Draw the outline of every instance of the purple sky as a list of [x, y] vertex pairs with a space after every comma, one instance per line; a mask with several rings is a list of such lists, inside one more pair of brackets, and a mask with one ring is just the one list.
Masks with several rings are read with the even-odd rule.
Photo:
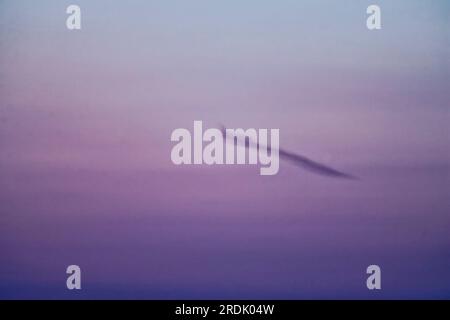
[[[1, 1], [0, 11], [0, 297], [175, 298], [450, 298], [449, 177], [449, 4], [445, 1], [376, 1], [382, 8], [382, 30], [367, 31], [365, 8], [374, 1], [251, 1], [77, 1], [82, 10], [82, 31], [70, 31], [65, 28], [65, 9], [72, 1], [40, 1], [38, 6], [27, 1]], [[223, 123], [234, 128], [280, 128], [280, 146], [362, 177], [360, 182], [339, 181], [313, 175], [281, 161], [279, 175], [262, 178], [256, 166], [174, 166], [170, 160], [172, 130], [183, 127], [192, 130], [193, 120], [202, 120], [207, 128]], [[77, 295], [65, 289], [65, 266], [78, 263], [83, 271], [83, 291]], [[383, 290], [374, 294], [365, 288], [365, 267], [378, 263], [383, 271]]]

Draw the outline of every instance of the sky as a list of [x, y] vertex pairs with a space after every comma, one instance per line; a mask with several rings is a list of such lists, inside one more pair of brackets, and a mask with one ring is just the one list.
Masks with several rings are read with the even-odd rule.
[[[450, 298], [450, 289], [449, 188], [449, 84], [450, 76], [449, 5], [447, 1], [289, 1], [205, 1], [15, 1], [0, 1], [0, 234], [0, 298], [184, 298], [188, 299], [243, 298]], [[282, 161], [277, 176], [261, 177], [257, 166], [176, 166], [170, 161], [171, 133], [175, 128], [193, 129], [193, 120], [202, 120], [205, 127], [280, 128], [280, 146], [360, 177], [360, 181], [342, 181], [316, 176]], [[83, 290], [75, 293], [65, 288], [66, 266], [78, 263], [83, 271]], [[380, 292], [367, 291], [365, 268], [372, 263], [381, 265], [383, 288]], [[370, 31], [366, 28], [366, 7], [374, 2], [382, 8], [382, 30]], [[75, 3], [81, 7], [82, 29], [76, 32], [66, 29], [66, 7]]]

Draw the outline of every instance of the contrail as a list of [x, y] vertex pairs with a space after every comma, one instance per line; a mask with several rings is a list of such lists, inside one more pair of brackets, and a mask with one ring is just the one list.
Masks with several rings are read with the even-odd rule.
[[[302, 167], [307, 170], [318, 174], [336, 178], [353, 179], [359, 179], [354, 176], [337, 170], [312, 160], [306, 157], [292, 152], [286, 151], [282, 149], [278, 149], [280, 157], [291, 162], [296, 165]], [[250, 149], [250, 147], [259, 149], [260, 147], [259, 142], [255, 143], [255, 142], [245, 138], [245, 147]], [[225, 126], [221, 125], [221, 131], [224, 138], [227, 136]], [[271, 153], [271, 149], [269, 146], [268, 149]]]

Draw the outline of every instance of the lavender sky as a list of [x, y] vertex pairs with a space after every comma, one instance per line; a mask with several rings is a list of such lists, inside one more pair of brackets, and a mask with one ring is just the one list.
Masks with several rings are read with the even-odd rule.
[[[260, 1], [15, 1], [0, 1], [0, 298], [414, 298], [450, 298], [449, 135], [450, 68], [449, 2], [443, 1]], [[202, 120], [207, 128], [223, 123], [232, 128], [280, 128], [280, 146], [362, 177], [360, 181], [340, 181], [317, 176], [281, 161], [279, 175], [261, 177], [257, 166], [174, 166], [170, 159], [171, 131], [183, 127], [192, 130], [193, 120]], [[83, 290], [74, 293], [65, 288], [65, 268], [71, 264], [81, 265]], [[381, 265], [383, 289], [379, 292], [367, 291], [365, 268], [371, 264]], [[382, 30], [369, 32], [366, 27], [366, 7], [374, 2], [382, 8]], [[66, 7], [74, 2], [82, 8], [82, 31], [66, 30]]]

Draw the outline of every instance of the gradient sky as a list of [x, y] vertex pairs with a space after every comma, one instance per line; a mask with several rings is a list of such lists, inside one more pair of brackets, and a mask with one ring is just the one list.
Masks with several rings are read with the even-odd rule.
[[[180, 1], [6, 1], [0, 3], [0, 298], [84, 297], [94, 298], [450, 298], [449, 178], [450, 26], [448, 1], [287, 1]], [[223, 123], [232, 128], [280, 128], [280, 145], [361, 177], [361, 182], [342, 182], [315, 176], [282, 162], [278, 176], [260, 177], [256, 166], [175, 167], [170, 160], [170, 133], [177, 128], [192, 128], [193, 120], [202, 120], [208, 128]], [[83, 290], [79, 294], [65, 290], [65, 266], [78, 263], [83, 271]], [[369, 264], [379, 264], [383, 271], [383, 290], [379, 293], [367, 292], [364, 271]], [[82, 31], [66, 30], [66, 6], [76, 2], [82, 9]], [[382, 30], [367, 31], [365, 9], [374, 2], [382, 8]]]

